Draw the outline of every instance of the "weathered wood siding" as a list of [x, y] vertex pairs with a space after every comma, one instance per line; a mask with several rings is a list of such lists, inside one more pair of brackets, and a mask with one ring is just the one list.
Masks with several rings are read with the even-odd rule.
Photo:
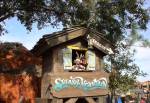
[[[41, 97], [43, 98], [47, 98], [51, 99], [53, 98], [50, 90], [50, 83], [52, 78], [51, 78], [49, 74], [51, 73], [52, 74], [56, 74], [61, 73], [59, 74], [66, 72], [66, 73], [69, 71], [64, 71], [63, 60], [63, 53], [62, 51], [65, 47], [66, 49], [68, 45], [72, 46], [76, 46], [82, 48], [87, 48], [88, 46], [87, 47], [87, 43], [84, 39], [78, 38], [74, 40], [68, 42], [52, 48], [52, 49], [49, 50], [44, 53], [43, 58], [43, 73], [41, 89]], [[103, 70], [103, 63], [102, 65], [103, 61], [103, 56], [104, 54], [98, 50], [96, 49], [94, 49], [95, 53], [96, 68], [95, 73], [98, 72], [102, 72]], [[103, 91], [102, 89], [101, 94], [106, 94], [107, 91]], [[94, 94], [95, 93], [96, 96], [97, 95], [99, 95], [95, 92], [92, 92], [94, 93], [91, 95], [95, 95]], [[77, 93], [81, 91], [79, 90], [80, 91], [76, 91], [76, 94], [79, 94]], [[83, 74], [83, 75], [85, 74], [86, 76], [86, 72], [84, 73]], [[81, 75], [82, 73], [82, 72], [80, 73]]]

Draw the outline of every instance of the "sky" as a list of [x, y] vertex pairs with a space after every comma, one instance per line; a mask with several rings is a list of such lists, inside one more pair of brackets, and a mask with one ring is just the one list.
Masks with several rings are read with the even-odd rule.
[[[54, 32], [62, 30], [62, 26], [61, 25], [56, 28], [51, 27], [53, 26], [48, 26], [40, 30], [37, 29], [35, 25], [33, 25], [33, 28], [31, 32], [28, 32], [24, 26], [18, 21], [17, 22], [17, 18], [11, 18], [13, 19], [6, 20], [5, 23], [6, 28], [8, 31], [8, 33], [4, 35], [0, 36], [0, 41], [5, 42], [18, 42], [22, 43], [25, 47], [29, 49], [29, 50], [33, 48], [33, 47], [42, 36], [46, 34], [50, 34]], [[135, 62], [140, 68], [140, 69], [148, 74], [146, 77], [138, 77], [138, 81], [143, 81], [150, 80], [150, 48], [138, 47], [133, 47], [136, 49], [135, 58]], [[140, 31], [140, 35], [141, 34], [146, 38], [150, 40], [150, 22], [147, 27], [149, 28], [145, 31]], [[146, 7], [150, 6], [150, 2], [146, 1], [145, 7]]]
[[51, 27], [53, 26], [48, 26], [40, 30], [37, 29], [35, 23], [32, 27], [32, 28], [31, 32], [27, 31], [25, 27], [16, 19], [18, 18], [11, 18], [13, 19], [6, 20], [5, 23], [5, 28], [7, 29], [8, 33], [4, 35], [0, 36], [0, 41], [5, 42], [7, 41], [12, 42], [19, 42], [23, 44], [26, 48], [31, 49], [32, 49], [32, 48], [40, 38], [43, 38], [41, 37], [45, 34], [50, 34], [54, 32], [62, 30], [62, 26], [60, 25], [59, 27], [55, 28]]

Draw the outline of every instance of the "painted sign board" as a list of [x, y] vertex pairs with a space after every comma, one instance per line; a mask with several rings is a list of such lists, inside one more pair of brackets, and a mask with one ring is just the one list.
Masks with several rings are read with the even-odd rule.
[[57, 91], [58, 92], [64, 89], [71, 88], [81, 89], [85, 91], [91, 91], [89, 90], [100, 89], [98, 88], [102, 89], [106, 89], [107, 87], [107, 79], [103, 77], [101, 78], [97, 78], [99, 79], [94, 78], [92, 81], [88, 81], [82, 77], [78, 76], [80, 77], [76, 77], [70, 76], [70, 77], [66, 79], [62, 78], [59, 77], [55, 79], [55, 84], [53, 86], [53, 90]]
[[51, 93], [54, 97], [61, 98], [73, 97], [88, 96], [95, 96], [104, 95], [108, 94], [108, 75], [107, 73], [89, 72], [70, 72], [66, 73], [50, 74], [51, 78], [51, 83], [52, 87], [51, 89]]
[[109, 54], [114, 54], [114, 53], [111, 48], [110, 48], [106, 46], [105, 46], [99, 42], [95, 39], [91, 37], [90, 36], [89, 34], [87, 37], [88, 41], [88, 45], [91, 46], [93, 45], [94, 46], [98, 48], [104, 52], [105, 52]]

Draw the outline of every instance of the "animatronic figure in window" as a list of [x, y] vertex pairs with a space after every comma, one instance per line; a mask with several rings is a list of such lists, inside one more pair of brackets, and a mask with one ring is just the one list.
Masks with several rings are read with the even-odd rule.
[[73, 70], [86, 70], [87, 64], [88, 64], [86, 60], [85, 55], [81, 53], [79, 57], [79, 54], [76, 50], [76, 59], [74, 61], [75, 66], [74, 64], [73, 66]]

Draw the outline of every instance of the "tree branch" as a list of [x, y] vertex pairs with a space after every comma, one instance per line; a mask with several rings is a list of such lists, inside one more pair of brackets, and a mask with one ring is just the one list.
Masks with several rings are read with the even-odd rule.
[[7, 13], [4, 15], [0, 16], [0, 22], [1, 22], [10, 17], [14, 16], [14, 12], [12, 13]]

